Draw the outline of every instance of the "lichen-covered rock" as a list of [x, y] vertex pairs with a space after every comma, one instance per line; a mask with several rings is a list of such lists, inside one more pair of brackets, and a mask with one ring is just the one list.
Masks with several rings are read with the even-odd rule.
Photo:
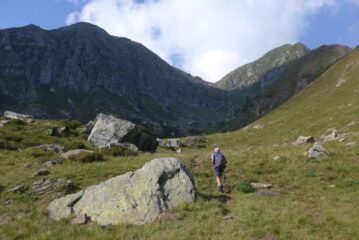
[[144, 151], [148, 151], [152, 152], [156, 150], [158, 144], [156, 139], [150, 131], [143, 127], [136, 125], [131, 122], [115, 117], [111, 115], [107, 115], [100, 113], [96, 118], [95, 123], [91, 132], [87, 140], [96, 146], [102, 148], [114, 146], [119, 145], [123, 145], [123, 143], [127, 143], [136, 145], [140, 150]]
[[110, 179], [100, 184], [89, 187], [82, 192], [78, 193], [79, 199], [74, 203], [75, 196], [71, 195], [55, 200], [48, 208], [51, 217], [57, 220], [69, 217], [72, 211], [76, 215], [85, 214], [91, 218], [91, 220], [101, 225], [112, 225], [124, 223], [135, 224], [141, 224], [154, 221], [159, 215], [169, 209], [177, 206], [183, 203], [196, 201], [197, 197], [197, 192], [195, 187], [194, 180], [189, 171], [177, 158], [161, 158], [152, 160], [146, 164], [140, 169], [134, 172], [130, 172]]

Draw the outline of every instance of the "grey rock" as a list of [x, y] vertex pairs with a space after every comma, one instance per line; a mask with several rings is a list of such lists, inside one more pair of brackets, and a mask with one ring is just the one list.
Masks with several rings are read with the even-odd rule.
[[45, 151], [50, 152], [60, 153], [60, 154], [66, 151], [65, 148], [58, 144], [42, 144], [35, 147], [39, 148], [45, 150]]
[[300, 145], [308, 143], [314, 143], [315, 141], [314, 137], [310, 136], [299, 136], [295, 142], [294, 141], [294, 145]]
[[311, 158], [316, 158], [327, 157], [329, 154], [322, 145], [318, 142], [316, 142], [311, 149], [309, 149], [308, 153], [308, 157]]
[[49, 174], [50, 173], [48, 169], [44, 168], [42, 168], [38, 170], [39, 171], [34, 174], [33, 173], [33, 177], [40, 176], [44, 176]]
[[337, 129], [333, 128], [331, 128], [327, 130], [326, 134], [322, 135], [321, 138], [322, 141], [334, 141], [339, 139], [338, 133]]
[[22, 165], [24, 166], [22, 167], [26, 168], [30, 168], [34, 165], [31, 163], [26, 163]]
[[10, 192], [19, 193], [23, 193], [27, 191], [25, 190], [29, 189], [25, 186], [23, 185], [17, 185], [19, 186], [15, 186], [14, 188], [7, 190]]
[[63, 162], [63, 160], [61, 159], [53, 159], [55, 160], [50, 160], [43, 163], [43, 166], [46, 167], [50, 168], [55, 166], [59, 164], [62, 164]]
[[86, 214], [78, 214], [73, 220], [72, 218], [71, 224], [76, 225], [82, 225], [87, 224], [90, 219]]
[[155, 159], [147, 163], [140, 169], [134, 172], [130, 172], [110, 179], [102, 183], [87, 188], [76, 197], [71, 195], [58, 199], [51, 203], [48, 209], [52, 218], [57, 220], [69, 217], [72, 211], [75, 215], [82, 214], [87, 214], [92, 220], [100, 225], [114, 225], [123, 223], [136, 224], [141, 224], [154, 221], [160, 214], [185, 202], [194, 202], [197, 198], [197, 192], [194, 184], [194, 180], [189, 171], [177, 158], [162, 158]]
[[61, 154], [60, 156], [63, 158], [67, 159], [77, 155], [79, 155], [83, 153], [93, 153], [95, 152], [91, 150], [81, 149], [77, 149], [75, 150], [71, 150]]
[[141, 127], [137, 126], [131, 122], [115, 117], [111, 115], [107, 115], [100, 113], [96, 118], [95, 124], [88, 138], [89, 142], [98, 147], [102, 148], [114, 146], [127, 146], [123, 144], [132, 144], [136, 146], [143, 151], [155, 151], [158, 144], [155, 138], [149, 133], [144, 131]]
[[33, 117], [29, 115], [21, 114], [9, 111], [5, 111], [4, 113], [4, 117], [8, 119], [15, 120], [21, 120], [29, 123], [33, 121]]
[[37, 194], [43, 194], [48, 191], [54, 191], [65, 190], [66, 192], [70, 191], [74, 189], [74, 185], [73, 185], [72, 181], [68, 180], [60, 179], [62, 178], [58, 178], [54, 180], [46, 179], [41, 179], [39, 180], [34, 182], [31, 187], [32, 191], [33, 192]]
[[157, 143], [158, 142], [160, 146], [165, 147], [172, 147], [177, 148], [181, 146], [181, 140], [176, 138], [177, 139], [157, 139]]

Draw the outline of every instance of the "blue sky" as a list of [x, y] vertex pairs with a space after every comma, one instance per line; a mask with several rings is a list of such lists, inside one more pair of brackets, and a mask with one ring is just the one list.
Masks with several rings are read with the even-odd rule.
[[[236, 32], [220, 25], [216, 28], [197, 27], [190, 25], [183, 25], [187, 17], [192, 17], [188, 12], [186, 16], [174, 16], [178, 21], [173, 23], [170, 30], [168, 26], [168, 18], [172, 21], [172, 15], [179, 14], [176, 8], [172, 14], [170, 9], [167, 16], [163, 9], [170, 8], [187, 7], [183, 4], [188, 1], [188, 8], [193, 8], [193, 18], [197, 18], [194, 1], [203, 2], [208, 8], [208, 12], [212, 12], [211, 7], [220, 12], [220, 6], [206, 3], [222, 1], [206, 0], [181, 0], [172, 0], [173, 4], [165, 5], [164, 0], [148, 0], [158, 7], [157, 13], [153, 8], [146, 7], [140, 8], [132, 6], [140, 5], [147, 6], [145, 0], [114, 0], [0, 0], [0, 29], [23, 26], [29, 24], [35, 24], [45, 29], [57, 28], [66, 25], [70, 13], [75, 17], [69, 22], [78, 21], [89, 21], [104, 28], [113, 35], [125, 36], [142, 43], [171, 63], [195, 75], [199, 75], [207, 80], [214, 81], [234, 67], [255, 59], [274, 47], [286, 43], [302, 42], [312, 49], [324, 44], [341, 43], [355, 48], [359, 43], [359, 0], [287, 0], [294, 4], [287, 7], [307, 8], [302, 11], [298, 10], [294, 12], [299, 20], [293, 20], [291, 16], [283, 15], [281, 21], [288, 21], [288, 24], [284, 24], [276, 30], [276, 24], [282, 24], [271, 19], [276, 17], [275, 6], [262, 7], [258, 5], [258, 11], [255, 5], [242, 6], [249, 10], [242, 13], [243, 19], [233, 19], [233, 22], [240, 21], [249, 22], [250, 27], [255, 29], [258, 22], [258, 31], [268, 28], [274, 34], [263, 33], [264, 36], [239, 24]], [[264, 25], [267, 19], [263, 18], [256, 21], [253, 16], [244, 16], [252, 14], [268, 15], [273, 28]], [[243, 7], [233, 0], [223, 0], [233, 4], [232, 8]], [[110, 6], [116, 2], [118, 13], [114, 13]], [[242, 30], [252, 37], [245, 38], [240, 34]], [[215, 33], [226, 36], [226, 40], [222, 37], [212, 38]], [[152, 21], [154, 13], [163, 17]], [[232, 21], [228, 19], [218, 23], [224, 25]], [[97, 20], [93, 22], [88, 16], [95, 15]], [[233, 36], [234, 40], [238, 38], [237, 42], [227, 40]], [[207, 25], [213, 25], [209, 16]], [[253, 2], [263, 2], [267, 0], [253, 0]], [[86, 10], [84, 6], [91, 6], [90, 10]], [[181, 29], [176, 34], [172, 30], [177, 29]], [[160, 22], [167, 18], [167, 24]], [[231, 14], [225, 15], [225, 17], [231, 18]], [[128, 8], [133, 10], [123, 12]], [[222, 11], [228, 11], [224, 6]], [[273, 10], [273, 15], [267, 13]], [[297, 27], [296, 31], [289, 29]], [[308, 2], [307, 6], [301, 2]], [[277, 37], [283, 33], [284, 37]], [[191, 34], [198, 31], [197, 35]], [[206, 41], [209, 44], [201, 44]], [[186, 39], [181, 37], [187, 35]], [[203, 20], [208, 16], [204, 15]], [[265, 38], [261, 41], [257, 39]], [[227, 32], [222, 29], [228, 29]], [[107, 12], [111, 19], [107, 16]]]

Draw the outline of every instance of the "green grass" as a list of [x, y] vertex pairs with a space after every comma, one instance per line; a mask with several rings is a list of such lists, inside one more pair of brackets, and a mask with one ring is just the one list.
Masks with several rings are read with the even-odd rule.
[[[53, 155], [32, 147], [42, 143], [59, 143], [72, 150], [80, 143], [88, 149], [96, 150], [80, 135], [67, 137], [52, 137], [45, 134], [46, 129], [64, 124], [58, 121], [40, 121], [30, 124], [11, 123], [0, 129], [0, 140], [17, 146], [18, 150], [0, 149], [0, 239], [209, 239], [262, 239], [270, 235], [280, 239], [359, 239], [359, 211], [357, 211], [359, 191], [359, 148], [344, 146], [351, 141], [359, 144], [359, 125], [348, 127], [350, 121], [359, 121], [359, 49], [339, 62], [302, 92], [276, 110], [245, 129], [235, 132], [209, 135], [201, 147], [182, 148], [181, 155], [165, 149], [160, 149], [155, 153], [126, 154], [119, 156], [110, 152], [102, 152], [103, 161], [87, 163], [77, 161], [65, 160], [63, 164], [51, 168], [49, 178], [59, 177], [72, 180], [75, 186], [80, 189], [99, 183], [107, 179], [141, 167], [145, 163], [154, 158], [169, 156], [175, 156], [181, 159], [191, 170], [195, 178], [197, 187], [202, 196], [198, 202], [181, 206], [170, 211], [181, 214], [180, 220], [158, 224], [147, 224], [140, 226], [127, 225], [100, 227], [93, 223], [83, 226], [73, 226], [67, 221], [55, 222], [47, 217], [45, 209], [56, 196], [50, 193], [39, 196], [28, 192], [23, 194], [6, 192], [16, 185], [29, 185], [39, 178], [30, 177], [41, 165], [43, 161], [53, 158]], [[330, 157], [318, 160], [308, 159], [304, 154], [312, 145], [294, 146], [290, 144], [300, 135], [311, 135], [318, 139], [331, 127], [336, 127], [340, 133], [353, 133], [343, 142], [326, 142], [322, 145], [331, 153]], [[225, 194], [215, 193], [213, 176], [209, 156], [214, 146], [220, 146], [229, 161], [225, 176]], [[248, 179], [259, 182], [270, 182], [275, 186], [270, 190], [281, 194], [273, 197], [262, 197], [252, 193], [242, 193], [239, 184]], [[340, 87], [335, 87], [337, 80], [345, 74], [347, 81]], [[254, 124], [264, 124], [264, 129], [253, 129]], [[32, 168], [23, 168], [23, 163], [33, 162]], [[5, 206], [3, 202], [11, 199], [14, 204]], [[230, 219], [222, 219], [227, 215], [232, 215]]]

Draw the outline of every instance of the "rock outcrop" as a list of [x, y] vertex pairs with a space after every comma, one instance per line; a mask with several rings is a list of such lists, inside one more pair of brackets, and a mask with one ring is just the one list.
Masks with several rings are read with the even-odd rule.
[[152, 133], [144, 127], [138, 126], [131, 122], [115, 117], [111, 115], [107, 115], [100, 113], [96, 118], [95, 123], [87, 140], [98, 147], [102, 148], [116, 146], [122, 146], [127, 147], [124, 143], [131, 144], [137, 146], [139, 150], [152, 152], [156, 150], [158, 143]]
[[82, 191], [55, 200], [49, 205], [48, 210], [51, 218], [57, 220], [67, 218], [73, 215], [86, 214], [93, 221], [101, 225], [113, 225], [125, 223], [134, 224], [142, 224], [152, 222], [157, 219], [160, 214], [183, 203], [196, 201], [197, 197], [197, 192], [195, 187], [194, 180], [189, 171], [177, 158], [162, 158], [155, 159], [145, 164], [141, 169], [115, 177], [97, 185], [91, 186]]

